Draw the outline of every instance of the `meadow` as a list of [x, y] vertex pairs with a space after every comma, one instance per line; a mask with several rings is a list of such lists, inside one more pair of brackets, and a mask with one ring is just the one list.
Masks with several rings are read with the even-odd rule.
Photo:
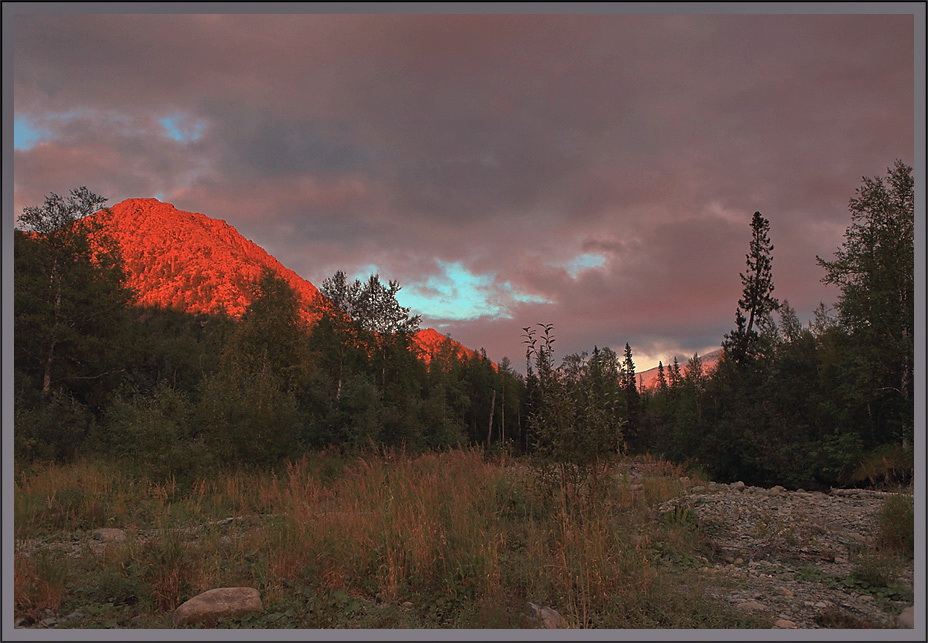
[[[597, 469], [596, 480], [565, 495], [563, 487], [546, 482], [529, 460], [471, 448], [412, 455], [397, 449], [348, 456], [333, 452], [309, 454], [268, 473], [241, 471], [186, 483], [146, 480], [101, 460], [23, 467], [15, 480], [15, 612], [26, 624], [53, 615], [55, 628], [167, 628], [176, 607], [198, 593], [215, 587], [244, 586], [259, 589], [265, 613], [224, 620], [224, 628], [408, 628], [527, 628], [540, 626], [525, 617], [527, 601], [557, 610], [571, 628], [738, 628], [771, 627], [763, 620], [702, 595], [697, 567], [712, 556], [710, 530], [697, 522], [657, 513], [659, 504], [683, 493], [682, 467], [647, 457], [614, 458]], [[104, 543], [93, 540], [92, 531], [106, 527], [124, 530], [125, 540]], [[628, 474], [630, 464], [646, 467], [650, 473], [634, 486]]]

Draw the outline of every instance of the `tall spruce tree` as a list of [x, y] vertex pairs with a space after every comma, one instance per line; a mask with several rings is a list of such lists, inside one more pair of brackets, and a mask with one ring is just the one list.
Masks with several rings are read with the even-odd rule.
[[663, 364], [661, 360], [660, 362], [659, 360], [657, 377], [658, 391], [663, 392], [667, 390], [668, 385]]
[[736, 328], [730, 333], [726, 334], [723, 347], [733, 362], [740, 364], [753, 360], [762, 352], [760, 331], [770, 325], [771, 315], [779, 306], [777, 299], [772, 294], [774, 288], [772, 276], [772, 252], [774, 247], [769, 238], [769, 221], [756, 211], [752, 217], [751, 226], [752, 236], [746, 257], [747, 271], [740, 274], [743, 286], [743, 290], [736, 312]]
[[625, 393], [627, 410], [626, 440], [631, 451], [638, 451], [641, 446], [639, 431], [640, 394], [637, 387], [635, 366], [630, 345], [626, 342], [624, 350], [622, 366], [622, 387]]

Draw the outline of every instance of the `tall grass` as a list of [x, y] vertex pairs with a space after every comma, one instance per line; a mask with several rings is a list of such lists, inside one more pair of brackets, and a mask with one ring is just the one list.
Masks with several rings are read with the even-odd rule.
[[[42, 568], [36, 554], [17, 551], [16, 610], [79, 608], [81, 604], [107, 601], [115, 592], [150, 625], [194, 594], [218, 586], [244, 585], [259, 588], [268, 612], [290, 615], [265, 627], [492, 627], [526, 627], [521, 608], [528, 600], [555, 608], [575, 627], [685, 627], [744, 626], [747, 621], [681, 592], [672, 573], [656, 559], [652, 541], [668, 535], [656, 531], [652, 505], [680, 492], [676, 469], [661, 472], [641, 493], [631, 493], [627, 479], [611, 473], [597, 503], [584, 503], [578, 512], [538, 489], [532, 468], [520, 460], [486, 457], [481, 450], [469, 449], [410, 456], [402, 451], [368, 454], [350, 461], [323, 454], [303, 457], [274, 473], [228, 473], [180, 489], [169, 481], [157, 484], [125, 478], [90, 463], [33, 470], [16, 481], [17, 538], [48, 536], [63, 528], [89, 530], [104, 525], [128, 530], [127, 541], [108, 545], [102, 555], [83, 550], [70, 562], [66, 579], [59, 564]], [[97, 504], [81, 494], [64, 518], [53, 518], [51, 506], [78, 488], [93, 488]]]

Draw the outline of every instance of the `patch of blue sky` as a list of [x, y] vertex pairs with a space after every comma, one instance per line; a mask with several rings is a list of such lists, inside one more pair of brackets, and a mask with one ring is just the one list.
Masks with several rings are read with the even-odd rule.
[[575, 279], [581, 273], [585, 271], [603, 266], [606, 260], [602, 255], [590, 253], [583, 253], [566, 263], [566, 268], [569, 275]]
[[516, 291], [510, 282], [497, 282], [495, 274], [475, 274], [469, 271], [459, 262], [447, 262], [435, 260], [442, 274], [429, 276], [424, 282], [410, 284], [399, 292], [397, 297], [401, 304], [431, 318], [450, 320], [469, 320], [484, 317], [511, 318], [505, 302], [545, 302], [543, 298]]
[[14, 117], [14, 148], [18, 150], [28, 150], [32, 148], [42, 140], [50, 135], [49, 131], [38, 126], [25, 117]]
[[170, 138], [180, 142], [189, 142], [199, 140], [202, 136], [204, 128], [203, 123], [194, 121], [187, 117], [179, 115], [173, 115], [159, 119], [159, 123], [163, 126], [166, 133]]

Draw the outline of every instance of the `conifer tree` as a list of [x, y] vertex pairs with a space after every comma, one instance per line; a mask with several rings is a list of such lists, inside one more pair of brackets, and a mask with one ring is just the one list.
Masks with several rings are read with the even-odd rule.
[[659, 361], [658, 368], [657, 380], [658, 384], [658, 391], [663, 392], [667, 390], [668, 385], [662, 361]]
[[681, 368], [677, 357], [675, 356], [669, 370], [669, 383], [671, 388], [678, 387], [682, 381], [682, 377]]
[[626, 439], [632, 450], [636, 450], [640, 447], [639, 422], [640, 395], [637, 386], [635, 368], [630, 345], [626, 342], [622, 367], [622, 387], [625, 393], [627, 409]]
[[752, 236], [746, 257], [747, 271], [740, 274], [743, 286], [743, 290], [736, 312], [736, 328], [726, 335], [722, 346], [734, 362], [739, 364], [751, 361], [762, 353], [760, 330], [770, 325], [770, 314], [780, 306], [777, 300], [772, 294], [774, 288], [772, 276], [772, 252], [774, 247], [769, 238], [769, 221], [758, 212], [754, 212], [751, 223]]

